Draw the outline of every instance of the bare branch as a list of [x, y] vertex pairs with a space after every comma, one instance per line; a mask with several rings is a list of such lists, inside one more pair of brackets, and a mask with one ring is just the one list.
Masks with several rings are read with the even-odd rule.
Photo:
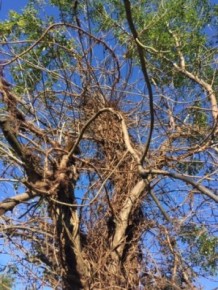
[[0, 216], [5, 214], [8, 211], [14, 210], [12, 209], [19, 204], [29, 200], [39, 195], [35, 192], [25, 192], [27, 193], [23, 193], [10, 198], [8, 198], [0, 202]]
[[139, 38], [132, 18], [131, 5], [129, 0], [124, 0], [124, 4], [126, 13], [126, 17], [131, 31], [136, 44], [141, 65], [141, 68], [144, 76], [145, 82], [147, 86], [149, 97], [150, 117], [150, 125], [148, 137], [145, 147], [144, 151], [141, 157], [141, 164], [143, 164], [145, 158], [148, 152], [152, 136], [154, 124], [154, 114], [153, 99], [153, 95], [152, 88], [149, 77], [147, 72], [146, 63], [144, 55], [144, 50], [143, 48], [138, 41]]
[[137, 153], [133, 148], [131, 144], [130, 138], [129, 135], [125, 121], [125, 120], [121, 114], [119, 114], [119, 116], [121, 119], [122, 132], [123, 132], [124, 139], [127, 150], [131, 153], [137, 163], [137, 164], [141, 165], [140, 158]]
[[[182, 54], [181, 50], [179, 50], [180, 61], [180, 65], [172, 61], [162, 54], [162, 56], [167, 62], [171, 63], [176, 70], [181, 73], [187, 76], [187, 77], [195, 82], [201, 86], [207, 93], [210, 100], [211, 106], [211, 110], [214, 122], [214, 127], [217, 126], [218, 114], [218, 108], [215, 91], [213, 89], [212, 85], [200, 78], [196, 75], [192, 73], [186, 69], [184, 61], [184, 57]], [[150, 50], [152, 52], [156, 54], [159, 54], [160, 52], [154, 48], [152, 47], [147, 47], [138, 40], [140, 39], [137, 39], [138, 44], [143, 48], [146, 50]]]
[[150, 189], [149, 193], [159, 209], [165, 218], [168, 222], [172, 222], [171, 218], [169, 216], [163, 208], [160, 202], [153, 191], [151, 190]]
[[116, 55], [112, 49], [107, 45], [107, 43], [91, 34], [80, 27], [77, 26], [69, 23], [53, 23], [55, 24], [51, 24], [34, 43], [21, 53], [15, 56], [13, 59], [1, 64], [2, 68], [3, 67], [12, 63], [26, 54], [30, 51], [42, 41], [44, 37], [48, 34], [48, 32], [55, 28], [63, 26], [64, 27], [69, 27], [79, 31], [94, 40], [98, 43], [100, 43], [108, 50], [115, 60], [117, 68], [118, 76], [118, 80], [120, 76], [118, 75], [120, 74], [119, 69], [119, 64]]
[[181, 44], [176, 34], [177, 33], [175, 33], [169, 28], [169, 24], [167, 23], [168, 30], [169, 32], [173, 37], [175, 41], [177, 51], [179, 56], [180, 62], [180, 67], [183, 69], [185, 69], [185, 59], [180, 48], [181, 48]]
[[151, 175], [155, 174], [158, 174], [171, 177], [177, 179], [181, 180], [191, 185], [202, 193], [206, 195], [215, 201], [218, 202], [218, 195], [213, 193], [213, 192], [204, 186], [199, 184], [189, 177], [185, 176], [181, 174], [170, 172], [163, 170], [152, 169], [150, 170], [142, 169], [140, 172], [141, 176], [143, 177], [143, 176], [147, 177], [150, 173]]
[[148, 184], [146, 180], [140, 180], [133, 188], [130, 193], [128, 197], [126, 199], [124, 203], [121, 211], [116, 221], [116, 228], [112, 244], [112, 248], [116, 249], [116, 253], [117, 253], [121, 254], [123, 250], [124, 245], [121, 243], [126, 240], [125, 239], [125, 235], [126, 229], [128, 225], [128, 218], [132, 208], [136, 201], [139, 197], [144, 191]]

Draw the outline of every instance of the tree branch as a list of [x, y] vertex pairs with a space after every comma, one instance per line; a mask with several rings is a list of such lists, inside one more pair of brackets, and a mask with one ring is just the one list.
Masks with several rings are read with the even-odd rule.
[[39, 193], [30, 191], [30, 192], [23, 193], [10, 198], [8, 198], [0, 202], [0, 216], [4, 214], [8, 211], [12, 211], [15, 206], [21, 203], [29, 200], [39, 195], [37, 194]]
[[149, 98], [150, 116], [150, 125], [148, 137], [143, 154], [142, 154], [140, 162], [141, 164], [142, 165], [146, 156], [148, 152], [152, 136], [154, 124], [154, 116], [153, 95], [152, 88], [147, 71], [145, 58], [144, 55], [144, 49], [140, 44], [138, 41], [138, 34], [134, 25], [134, 23], [132, 17], [131, 9], [131, 5], [129, 0], [124, 0], [124, 4], [126, 13], [126, 17], [131, 31], [136, 44], [141, 65], [142, 72], [143, 72], [145, 82], [147, 86]]
[[119, 214], [117, 219], [116, 220], [116, 227], [111, 247], [112, 249], [116, 249], [115, 254], [116, 257], [122, 255], [122, 253], [124, 246], [126, 229], [128, 225], [128, 219], [132, 208], [136, 201], [143, 192], [148, 184], [148, 182], [144, 180], [141, 180], [137, 182], [137, 183], [133, 188], [123, 204], [122, 209]]
[[[208, 95], [211, 105], [211, 110], [214, 122], [214, 127], [216, 127], [218, 122], [218, 108], [215, 91], [213, 90], [212, 85], [206, 82], [202, 79], [192, 73], [185, 68], [185, 65], [183, 60], [184, 56], [182, 54], [181, 50], [179, 50], [180, 64], [180, 65], [172, 61], [168, 58], [162, 54], [162, 56], [167, 62], [171, 63], [176, 70], [186, 76], [190, 79], [198, 84], [203, 88], [204, 88]], [[152, 47], [148, 47], [143, 44], [137, 38], [137, 42], [140, 46], [146, 50], [150, 50], [152, 52], [156, 54], [158, 54], [161, 52]]]
[[159, 209], [165, 218], [168, 222], [172, 222], [171, 218], [169, 216], [165, 211], [160, 203], [160, 202], [152, 190], [151, 189], [149, 193]]
[[198, 190], [202, 193], [206, 195], [210, 198], [214, 200], [216, 202], [218, 202], [218, 195], [213, 193], [213, 192], [204, 186], [197, 183], [192, 179], [189, 177], [185, 176], [181, 174], [170, 172], [163, 170], [153, 169], [155, 170], [149, 170], [141, 169], [140, 171], [140, 175], [143, 177], [147, 177], [149, 174], [154, 175], [152, 174], [157, 174], [167, 176], [184, 181], [185, 182], [188, 184], [192, 185], [194, 188]]

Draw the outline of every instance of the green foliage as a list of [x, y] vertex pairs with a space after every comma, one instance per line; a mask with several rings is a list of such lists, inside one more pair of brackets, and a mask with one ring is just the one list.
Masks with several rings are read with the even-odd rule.
[[[75, 13], [76, 13], [75, 8], [75, 2], [77, 1], [67, 0], [51, 0], [50, 3], [58, 8], [58, 12], [59, 10], [61, 20], [64, 21], [70, 22], [72, 23]], [[80, 2], [78, 5], [78, 2], [76, 6], [80, 6]]]
[[184, 227], [180, 236], [182, 241], [188, 243], [190, 246], [190, 254], [188, 258], [191, 263], [195, 266], [199, 267], [203, 270], [213, 275], [215, 275], [218, 270], [218, 237], [212, 235], [208, 233], [206, 228], [189, 225], [189, 226]]
[[[78, 127], [78, 134], [84, 126], [86, 117], [93, 114], [100, 108], [91, 100], [98, 101], [99, 94], [105, 98], [105, 106], [112, 106], [121, 111], [121, 107], [109, 101], [110, 90], [113, 86], [111, 94], [114, 99], [118, 98], [127, 112], [126, 116], [131, 116], [131, 121], [126, 117], [128, 129], [134, 138], [136, 134], [140, 137], [131, 140], [136, 149], [140, 143], [134, 140], [146, 138], [146, 128], [150, 127], [148, 101], [144, 82], [140, 81], [142, 74], [140, 70], [136, 44], [133, 40], [126, 19], [123, 1], [114, 0], [98, 1], [78, 1], [78, 7], [75, 11], [75, 1], [66, 0], [35, 1], [31, 0], [21, 14], [11, 10], [9, 20], [0, 24], [0, 32], [4, 40], [8, 42], [4, 49], [9, 59], [17, 58], [9, 67], [13, 85], [12, 91], [22, 98], [27, 106], [18, 105], [26, 117], [35, 122], [37, 128], [56, 142], [65, 142], [62, 133], [65, 128], [71, 130]], [[205, 131], [211, 128], [210, 107], [207, 96], [200, 85], [175, 69], [175, 64], [180, 65], [181, 60], [180, 53], [184, 56], [186, 70], [211, 84], [217, 85], [217, 76], [212, 65], [217, 51], [212, 45], [206, 32], [207, 26], [217, 22], [218, 9], [213, 10], [213, 6], [206, 0], [134, 0], [131, 1], [134, 23], [137, 29], [140, 41], [144, 47], [144, 54], [150, 80], [157, 89], [154, 94], [155, 122], [151, 148], [155, 152], [148, 163], [156, 169], [174, 171], [190, 175], [207, 174], [210, 166], [213, 174], [215, 165], [205, 165], [205, 159], [192, 153], [206, 136]], [[188, 245], [187, 263], [213, 274], [217, 269], [217, 254], [218, 238], [210, 234], [208, 230], [200, 226], [187, 226], [181, 231], [182, 250]], [[100, 48], [102, 39], [114, 50], [120, 66], [121, 77], [113, 87], [114, 70], [107, 69], [111, 59], [107, 54], [107, 46]], [[178, 190], [174, 188], [168, 190], [168, 179], [160, 199], [173, 214], [180, 211], [180, 197], [171, 200], [170, 194]], [[27, 136], [25, 142], [35, 146], [39, 156], [47, 146], [47, 139], [43, 140], [29, 131], [19, 133]], [[38, 266], [42, 261], [49, 265], [50, 261], [43, 256], [43, 247], [33, 247], [35, 252], [29, 253], [28, 260]], [[51, 5], [55, 6], [61, 14], [42, 18], [34, 2], [44, 7]], [[146, 200], [145, 204], [147, 219], [159, 221], [154, 207]], [[96, 216], [101, 216], [106, 213], [107, 203], [96, 199], [95, 212]], [[186, 216], [195, 219], [195, 209], [198, 205], [198, 200], [189, 213], [187, 198], [181, 208]], [[86, 141], [89, 154], [94, 156], [91, 142], [99, 142], [100, 146], [106, 146], [107, 137], [104, 141]], [[57, 22], [69, 23], [65, 26], [57, 25], [41, 37], [51, 24]], [[4, 281], [11, 287], [13, 279], [3, 276]], [[69, 24], [82, 27], [86, 33], [78, 29], [70, 29]], [[14, 192], [19, 193], [20, 178], [18, 183], [14, 183]], [[34, 43], [36, 44], [24, 55], [18, 56]], [[169, 130], [169, 117], [172, 113], [173, 125]], [[99, 127], [93, 135], [91, 127], [88, 139], [100, 131]], [[56, 160], [55, 149], [51, 150], [52, 159]], [[183, 121], [186, 113], [190, 115], [187, 123]], [[82, 15], [80, 24], [74, 16]], [[108, 197], [112, 197], [114, 189], [110, 188]], [[160, 145], [165, 143], [162, 152], [158, 152]], [[137, 98], [141, 98], [140, 105], [135, 106]], [[118, 138], [115, 149], [121, 146]], [[160, 159], [164, 156], [162, 165], [155, 155]], [[38, 209], [45, 212], [41, 203]], [[191, 188], [184, 185], [186, 192]], [[87, 154], [84, 149], [84, 161]], [[52, 170], [57, 168], [52, 163]], [[87, 217], [80, 221], [85, 223]], [[28, 108], [30, 103], [33, 112]], [[120, 178], [124, 178], [119, 170]], [[186, 159], [181, 159], [183, 153]], [[87, 196], [92, 191], [88, 189]], [[131, 113], [132, 102], [134, 109]], [[4, 167], [9, 166], [5, 161]], [[108, 78], [110, 82], [103, 81]]]
[[[149, 60], [147, 64], [150, 73], [154, 79], [158, 80], [158, 82], [165, 85], [173, 82], [175, 87], [180, 87], [186, 84], [186, 80], [183, 76], [176, 74], [172, 63], [180, 63], [178, 49], [183, 53], [186, 64], [186, 67], [200, 75], [209, 68], [209, 66], [201, 67], [201, 59], [207, 58], [208, 65], [214, 54], [207, 50], [208, 40], [205, 29], [215, 16], [214, 9], [207, 0], [202, 1], [198, 0], [193, 1], [185, 0], [175, 0], [160, 1], [155, 0], [151, 1], [131, 1], [133, 18], [141, 42], [145, 47], [145, 57]], [[98, 22], [102, 30], [110, 30], [112, 27], [116, 36], [126, 48], [125, 58], [132, 58], [136, 60], [137, 54], [136, 48], [133, 42], [129, 38], [129, 34], [123, 32], [122, 26], [126, 25], [125, 15], [123, 5], [114, 1], [106, 1], [103, 6], [102, 1], [95, 1], [93, 11], [93, 16]], [[119, 13], [119, 19], [115, 16]], [[160, 76], [160, 72], [165, 72]]]
[[[72, 61], [72, 53], [71, 49], [75, 46], [72, 38], [71, 40], [65, 33], [65, 29], [61, 27], [55, 27], [49, 31], [37, 45], [27, 54], [25, 54], [25, 58], [20, 59], [25, 61], [21, 64], [23, 65], [15, 63], [11, 70], [12, 75], [17, 85], [15, 91], [18, 94], [22, 93], [24, 86], [27, 91], [32, 91], [35, 87], [42, 79], [44, 74], [42, 68], [46, 68], [52, 70], [57, 64], [59, 59], [60, 67], [65, 65], [61, 62], [65, 62], [67, 67]], [[31, 44], [39, 39], [45, 30], [53, 21], [53, 17], [47, 17], [43, 22], [39, 15], [39, 11], [35, 8], [32, 2], [30, 2], [21, 14], [14, 11], [10, 11], [10, 15], [8, 20], [0, 24], [0, 33], [9, 40], [16, 40], [19, 44], [14, 47], [14, 54], [19, 54], [26, 50]], [[45, 78], [44, 83], [49, 89], [49, 84], [55, 84], [57, 79], [54, 72], [53, 77]], [[18, 42], [22, 39], [25, 39], [25, 41]]]
[[200, 110], [197, 110], [193, 112], [193, 124], [196, 125], [197, 125], [202, 128], [203, 126], [204, 128], [207, 124], [207, 118], [208, 120], [206, 113]]
[[10, 39], [15, 39], [22, 36], [27, 35], [29, 40], [33, 39], [42, 32], [42, 22], [39, 17], [37, 17], [38, 12], [34, 8], [30, 3], [24, 10], [22, 14], [17, 13], [16, 11], [11, 10], [9, 14], [9, 20], [5, 21], [0, 24], [0, 33], [5, 36], [12, 38]]
[[7, 275], [0, 275], [0, 290], [5, 290], [12, 289], [13, 283], [13, 278]]
[[69, 7], [73, 7], [73, 1], [69, 0], [51, 0], [51, 4], [55, 5], [59, 7], [60, 11], [67, 10], [69, 11]]
[[180, 172], [191, 175], [197, 175], [199, 172], [204, 166], [204, 162], [200, 161], [196, 158], [192, 159], [194, 160], [182, 162], [177, 164], [177, 167]]

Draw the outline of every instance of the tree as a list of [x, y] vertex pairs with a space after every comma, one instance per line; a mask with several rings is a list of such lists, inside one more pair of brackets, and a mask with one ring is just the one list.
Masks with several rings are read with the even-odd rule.
[[0, 290], [6, 290], [11, 289], [12, 285], [13, 285], [13, 281], [12, 277], [4, 275], [1, 275], [0, 278]]
[[[1, 198], [0, 208], [1, 220], [1, 237], [19, 265], [16, 269], [16, 275], [31, 287], [37, 288], [47, 285], [57, 289], [195, 289], [196, 278], [209, 274], [214, 274], [217, 269], [217, 218], [216, 209], [218, 198], [216, 186], [217, 178], [217, 76], [217, 37], [214, 33], [217, 22], [217, 8], [208, 1], [190, 0], [164, 1], [87, 1], [52, 0], [48, 1], [30, 1], [21, 14], [11, 10], [9, 19], [0, 25], [0, 31], [3, 36], [0, 86], [1, 98]], [[51, 8], [55, 12], [49, 15]]]

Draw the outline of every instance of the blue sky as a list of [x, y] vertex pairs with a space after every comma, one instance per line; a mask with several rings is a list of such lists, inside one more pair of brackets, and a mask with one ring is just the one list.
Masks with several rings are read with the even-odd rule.
[[0, 18], [1, 20], [6, 19], [7, 19], [9, 10], [16, 10], [17, 12], [21, 12], [25, 5], [27, 4], [28, 0], [1, 0], [0, 3], [1, 3]]
[[[28, 0], [0, 0], [1, 5], [0, 16], [0, 21], [7, 19], [9, 11], [12, 10], [14, 10], [18, 12], [21, 12], [22, 10], [28, 2]], [[217, 281], [213, 281], [215, 280], [214, 276], [213, 278], [208, 277], [208, 279], [201, 279], [200, 283], [201, 282], [204, 288], [203, 289], [205, 290], [209, 290], [218, 289], [218, 278], [217, 276]], [[21, 289], [19, 284], [12, 289], [17, 290], [22, 290], [22, 287]], [[218, 4], [218, 0], [212, 0], [211, 2], [215, 4]], [[0, 256], [1, 263], [4, 258]], [[45, 288], [43, 290], [47, 289], [49, 288]], [[1, 253], [1, 248], [0, 251]]]

